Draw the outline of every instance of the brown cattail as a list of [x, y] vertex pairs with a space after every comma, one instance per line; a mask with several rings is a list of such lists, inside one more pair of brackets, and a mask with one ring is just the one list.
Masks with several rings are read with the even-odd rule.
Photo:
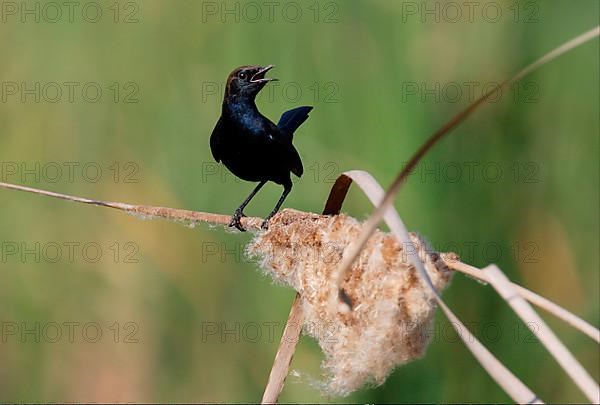
[[[317, 340], [325, 355], [323, 368], [327, 375], [326, 390], [334, 395], [347, 395], [368, 383], [381, 384], [394, 368], [422, 355], [425, 350], [436, 306], [431, 290], [421, 281], [415, 268], [408, 263], [408, 254], [417, 254], [425, 262], [427, 272], [437, 290], [443, 290], [447, 285], [452, 273], [419, 235], [411, 234], [412, 246], [401, 246], [394, 236], [377, 230], [344, 280], [343, 290], [352, 303], [352, 311], [339, 301], [335, 273], [346, 249], [360, 232], [362, 224], [354, 218], [343, 215], [325, 216], [287, 209], [273, 218], [268, 231], [259, 233], [248, 249], [249, 255], [260, 258], [262, 269], [276, 281], [294, 288], [301, 296], [305, 316], [304, 331]], [[331, 302], [341, 303], [332, 307]]]

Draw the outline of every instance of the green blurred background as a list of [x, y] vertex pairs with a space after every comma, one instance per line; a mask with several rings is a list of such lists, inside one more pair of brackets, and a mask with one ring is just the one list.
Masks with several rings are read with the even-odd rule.
[[[348, 169], [364, 169], [386, 186], [427, 136], [481, 93], [486, 85], [501, 81], [546, 52], [599, 23], [599, 1], [472, 2], [473, 15], [464, 3], [381, 1], [214, 2], [141, 0], [133, 2], [76, 2], [72, 9], [60, 2], [2, 2], [0, 138], [1, 180], [80, 196], [230, 214], [252, 189], [213, 163], [207, 142], [219, 114], [224, 80], [232, 69], [243, 64], [276, 64], [270, 75], [281, 81], [264, 90], [257, 103], [264, 114], [274, 120], [287, 109], [306, 104], [316, 107], [294, 138], [306, 168], [284, 206], [320, 213], [335, 176]], [[145, 221], [111, 210], [0, 190], [0, 322], [0, 401], [50, 401], [239, 402], [260, 400], [294, 292], [271, 283], [242, 252], [251, 236], [200, 225], [194, 229], [164, 221]], [[427, 155], [423, 164], [400, 192], [396, 205], [409, 228], [425, 235], [437, 249], [458, 251], [464, 261], [480, 267], [495, 261], [511, 278], [599, 325], [599, 47], [597, 38], [546, 66], [478, 112]], [[586, 399], [492, 289], [459, 275], [445, 293], [446, 301], [487, 347], [546, 401], [580, 401]], [[424, 358], [397, 369], [382, 387], [365, 389], [344, 400], [354, 402], [509, 401], [500, 388], [489, 378], [438, 313], [436, 335]], [[321, 395], [313, 383], [321, 378], [322, 353], [311, 338], [302, 338], [292, 364], [300, 377], [289, 377], [280, 400], [287, 402], [342, 401]], [[597, 380], [599, 376], [598, 345], [543, 313], [548, 322]], [[248, 215], [264, 216], [273, 206], [282, 189], [270, 184], [246, 209]], [[363, 220], [372, 209], [364, 195], [352, 189], [344, 211]]]

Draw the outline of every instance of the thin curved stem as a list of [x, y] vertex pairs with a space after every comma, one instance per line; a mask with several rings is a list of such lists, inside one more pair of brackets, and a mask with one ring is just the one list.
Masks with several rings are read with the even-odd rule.
[[365, 223], [362, 230], [354, 244], [350, 247], [340, 266], [338, 284], [339, 286], [350, 268], [381, 221], [386, 211], [392, 204], [401, 186], [425, 154], [446, 135], [452, 131], [486, 101], [500, 90], [506, 88], [547, 63], [582, 44], [600, 35], [600, 26], [582, 34], [551, 51], [523, 69], [510, 79], [505, 81], [475, 101], [453, 117], [430, 137], [417, 151], [399, 174], [386, 192], [381, 202]]

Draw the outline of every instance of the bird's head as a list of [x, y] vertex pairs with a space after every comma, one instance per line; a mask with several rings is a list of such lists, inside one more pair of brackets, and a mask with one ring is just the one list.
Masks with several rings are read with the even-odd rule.
[[228, 77], [226, 86], [225, 97], [245, 97], [253, 99], [258, 93], [268, 82], [278, 80], [273, 78], [265, 78], [265, 74], [275, 66], [269, 65], [267, 66], [244, 66], [236, 68]]

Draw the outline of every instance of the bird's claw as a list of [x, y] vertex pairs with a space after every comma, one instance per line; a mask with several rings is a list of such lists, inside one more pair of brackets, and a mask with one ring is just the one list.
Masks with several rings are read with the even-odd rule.
[[266, 230], [268, 229], [270, 219], [274, 216], [276, 212], [271, 212], [264, 220], [261, 225], [261, 229]]
[[247, 231], [243, 227], [240, 220], [242, 217], [246, 217], [246, 215], [240, 210], [236, 210], [230, 221], [229, 226], [230, 227], [234, 227], [238, 229], [239, 231], [243, 232]]

